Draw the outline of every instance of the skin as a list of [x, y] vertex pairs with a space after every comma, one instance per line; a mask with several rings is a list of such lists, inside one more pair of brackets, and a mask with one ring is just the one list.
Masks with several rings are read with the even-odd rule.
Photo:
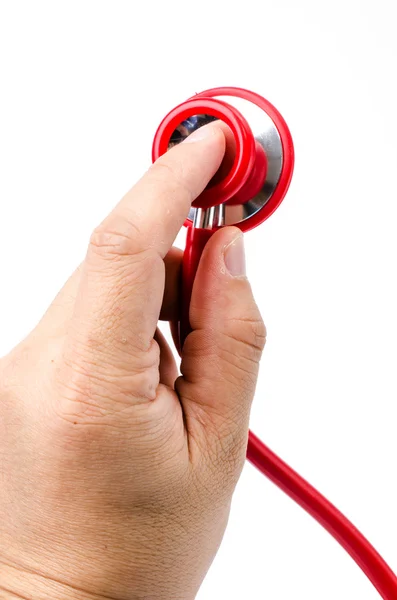
[[223, 228], [211, 238], [202, 257], [195, 283], [190, 310], [192, 332], [184, 343], [180, 377], [171, 351], [156, 328], [159, 318], [174, 321], [178, 319], [178, 278], [182, 252], [171, 247], [193, 201], [215, 174], [225, 155], [225, 131], [216, 123], [206, 126], [158, 160], [91, 235], [85, 260], [66, 284], [33, 332], [0, 362], [0, 599], [193, 600], [219, 547], [227, 522], [232, 496], [245, 460], [249, 417], [266, 332], [245, 274], [242, 235], [236, 227]]

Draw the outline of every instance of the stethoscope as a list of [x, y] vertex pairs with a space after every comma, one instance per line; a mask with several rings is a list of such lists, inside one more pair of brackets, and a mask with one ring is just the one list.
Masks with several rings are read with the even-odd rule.
[[[292, 177], [294, 165], [294, 150], [292, 138], [286, 122], [274, 106], [258, 94], [240, 88], [224, 87], [211, 89], [196, 95], [172, 110], [162, 121], [155, 135], [152, 153], [153, 161], [198, 128], [215, 119], [223, 120], [232, 130], [235, 147], [234, 161], [226, 173], [218, 180], [213, 180], [200, 196], [194, 201], [186, 222], [187, 234], [182, 270], [182, 309], [180, 322], [173, 325], [173, 337], [179, 352], [190, 330], [189, 319], [189, 306], [194, 279], [202, 252], [211, 235], [222, 226], [234, 225], [245, 232], [264, 222], [277, 208], [285, 197]], [[313, 517], [341, 544], [367, 576], [385, 600], [397, 600], [397, 577], [375, 549], [344, 515], [313, 487], [277, 456], [250, 431], [247, 452], [247, 459]]]

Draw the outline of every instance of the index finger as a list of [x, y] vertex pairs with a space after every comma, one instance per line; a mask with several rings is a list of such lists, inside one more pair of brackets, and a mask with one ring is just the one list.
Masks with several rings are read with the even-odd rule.
[[191, 204], [204, 189], [219, 168], [225, 152], [225, 135], [221, 124], [214, 123], [203, 127], [157, 160], [143, 177], [126, 195], [97, 229], [91, 239], [91, 243], [101, 248], [101, 254], [108, 248], [110, 253], [121, 250], [118, 244], [127, 246], [124, 250], [128, 253], [154, 248], [163, 258], [169, 250], [189, 211]]
[[165, 272], [163, 259], [169, 250], [188, 213], [191, 203], [202, 191], [216, 172], [221, 163], [225, 150], [225, 138], [221, 128], [214, 123], [201, 129], [161, 157], [138, 183], [119, 203], [92, 235], [83, 269], [73, 317], [69, 331], [72, 346], [78, 346], [79, 357], [89, 352], [89, 364], [101, 362], [99, 358], [104, 357], [107, 368], [124, 375], [137, 367], [133, 360], [137, 361], [143, 396], [153, 395], [153, 378], [147, 378], [147, 370], [158, 371], [158, 358], [153, 341], [163, 297]]

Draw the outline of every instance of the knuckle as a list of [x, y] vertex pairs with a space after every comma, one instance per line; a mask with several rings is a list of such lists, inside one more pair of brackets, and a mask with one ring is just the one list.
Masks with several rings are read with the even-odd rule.
[[261, 353], [265, 347], [267, 333], [265, 325], [261, 316], [260, 315], [255, 318], [247, 319], [242, 321], [242, 325], [245, 330], [245, 342]]
[[259, 363], [266, 341], [266, 328], [260, 315], [250, 318], [231, 319], [227, 322], [227, 326], [222, 332], [223, 337], [225, 338], [226, 344], [221, 344], [222, 350], [236, 355], [236, 359], [240, 357], [246, 359], [255, 363]]
[[[261, 353], [256, 346], [252, 346], [246, 343], [234, 339], [225, 334], [221, 339], [218, 346], [218, 355], [222, 363], [223, 376], [225, 377], [230, 373], [229, 379], [240, 381], [243, 376], [244, 383], [248, 379], [256, 379]], [[225, 372], [225, 365], [229, 366], [226, 373]]]
[[104, 258], [111, 258], [123, 256], [129, 256], [140, 253], [144, 250], [141, 233], [135, 224], [119, 217], [112, 217], [112, 219], [102, 224], [95, 228], [90, 237], [89, 244], [89, 251]]
[[161, 157], [150, 167], [149, 171], [153, 177], [160, 179], [166, 178], [168, 180], [178, 180], [179, 176], [178, 170], [174, 163], [170, 163], [166, 158]]

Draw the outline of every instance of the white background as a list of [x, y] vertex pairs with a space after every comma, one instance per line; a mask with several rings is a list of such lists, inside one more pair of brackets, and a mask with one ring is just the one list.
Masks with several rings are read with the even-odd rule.
[[[90, 232], [149, 165], [152, 136], [161, 118], [175, 105], [197, 92], [212, 86], [233, 85], [254, 89], [276, 105], [289, 123], [296, 145], [296, 170], [291, 190], [277, 213], [260, 228], [246, 235], [249, 275], [268, 328], [268, 339], [252, 416], [252, 427], [271, 447], [336, 503], [366, 535], [397, 570], [397, 411], [396, 166], [397, 162], [396, 7], [394, 0], [335, 0], [331, 2], [284, 0], [130, 2], [116, 1], [20, 2], [0, 1], [0, 243], [1, 271], [0, 354], [4, 354], [31, 329], [66, 278], [83, 256]], [[375, 600], [377, 594], [351, 560], [323, 530], [248, 464], [237, 489], [226, 539], [199, 595], [199, 600], [234, 599]]]

